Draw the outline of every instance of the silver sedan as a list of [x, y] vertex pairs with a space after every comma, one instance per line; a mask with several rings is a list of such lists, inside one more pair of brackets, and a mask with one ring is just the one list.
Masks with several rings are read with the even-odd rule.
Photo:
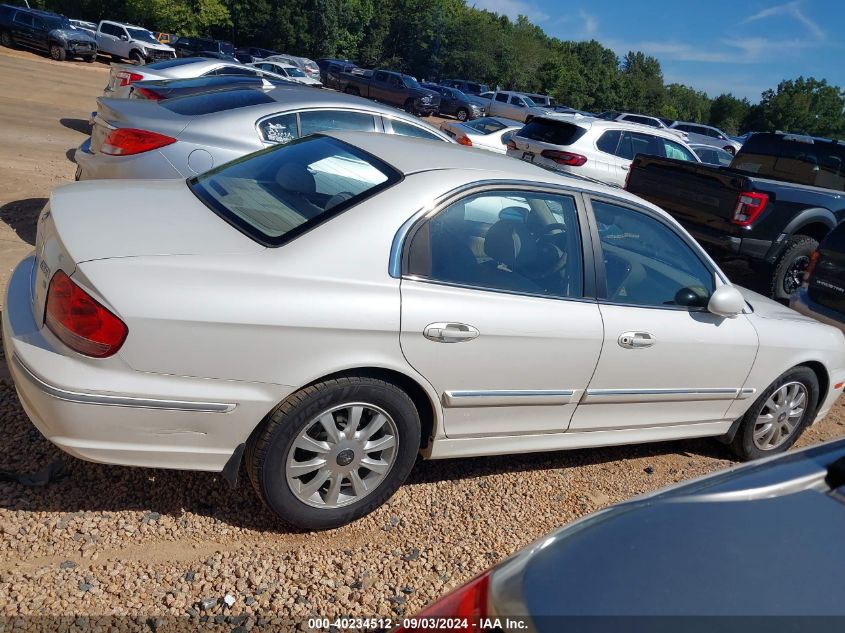
[[116, 178], [130, 179], [147, 178], [182, 179], [196, 175], [249, 153], [315, 133], [334, 130], [348, 130], [378, 132], [453, 142], [446, 134], [409, 114], [356, 96], [292, 86], [268, 90], [244, 88], [213, 92], [159, 102], [145, 100], [100, 98], [91, 136], [76, 150], [77, 180]]
[[281, 518], [304, 529], [331, 528], [359, 518], [385, 502], [407, 477], [419, 454], [429, 459], [554, 450], [719, 435], [746, 460], [785, 451], [810, 424], [827, 414], [845, 384], [845, 340], [842, 333], [751, 292], [744, 296], [668, 214], [624, 191], [540, 169], [522, 161], [439, 142], [368, 133], [335, 133], [298, 139], [230, 163], [186, 181], [102, 181], [71, 184], [57, 190], [39, 219], [35, 253], [19, 264], [9, 283], [2, 322], [4, 348], [26, 412], [44, 435], [65, 451], [85, 459], [126, 465], [217, 471], [233, 483], [243, 460], [254, 488]]

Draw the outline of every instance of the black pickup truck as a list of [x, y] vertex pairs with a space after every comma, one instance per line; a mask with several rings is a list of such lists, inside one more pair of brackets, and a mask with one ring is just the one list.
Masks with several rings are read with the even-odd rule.
[[440, 105], [440, 95], [436, 92], [424, 88], [411, 76], [396, 72], [385, 70], [370, 70], [356, 69], [351, 72], [341, 73], [339, 78], [343, 92], [364, 97], [401, 108], [412, 114], [428, 116], [437, 111]]
[[845, 143], [782, 133], [759, 133], [751, 136], [734, 158], [729, 167], [719, 167], [643, 155], [637, 156], [631, 165], [626, 185], [627, 190], [663, 208], [672, 215], [717, 259], [739, 257], [746, 260], [757, 273], [763, 275], [770, 294], [775, 299], [787, 299], [800, 285], [811, 256], [820, 242], [845, 216]]

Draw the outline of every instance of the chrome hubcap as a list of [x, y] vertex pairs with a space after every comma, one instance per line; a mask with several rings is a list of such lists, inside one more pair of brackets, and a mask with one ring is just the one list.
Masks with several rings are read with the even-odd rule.
[[285, 476], [290, 489], [299, 500], [311, 506], [328, 509], [341, 507], [357, 502], [377, 488], [393, 467], [398, 447], [398, 433], [395, 421], [382, 409], [369, 403], [351, 403], [338, 406], [317, 415], [296, 438], [286, 460]]
[[808, 398], [806, 387], [801, 382], [792, 382], [784, 385], [777, 390], [768, 398], [755, 423], [753, 434], [754, 443], [760, 450], [771, 450], [780, 446], [793, 435], [805, 412]]

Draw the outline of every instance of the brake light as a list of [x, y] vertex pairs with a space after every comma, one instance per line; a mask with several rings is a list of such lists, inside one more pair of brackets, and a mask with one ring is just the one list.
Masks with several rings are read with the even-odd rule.
[[128, 332], [127, 327], [121, 320], [72, 281], [69, 276], [60, 270], [52, 277], [48, 290], [45, 317], [45, 323], [49, 330], [67, 346], [81, 354], [97, 358], [102, 358], [110, 356], [117, 352], [125, 340]]
[[105, 154], [119, 156], [132, 155], [163, 147], [176, 142], [175, 138], [149, 131], [130, 128], [120, 128], [111, 131], [103, 141], [100, 151]]
[[141, 87], [134, 87], [134, 93], [141, 96], [146, 99], [151, 100], [157, 101], [163, 99], [163, 95], [149, 88]]
[[471, 140], [468, 136], [464, 135], [457, 137], [457, 143], [465, 146], [472, 147], [473, 145], [472, 141]]
[[516, 150], [518, 149], [516, 144], [514, 140], [510, 139], [507, 144], [507, 149], [510, 150]]
[[123, 87], [131, 84], [142, 79], [144, 75], [129, 71], [119, 71], [115, 76], [119, 81], [118, 86]]
[[768, 194], [756, 192], [742, 192], [738, 195], [733, 217], [732, 223], [743, 227], [749, 227], [760, 215], [766, 207], [769, 199]]
[[816, 250], [811, 254], [809, 259], [809, 263], [804, 273], [804, 278], [803, 280], [805, 284], [808, 284], [812, 277], [814, 273], [816, 267], [821, 257], [820, 251]]
[[[489, 616], [488, 601], [490, 571], [486, 571], [472, 580], [427, 607], [416, 616], [406, 619], [407, 626], [400, 627], [394, 633], [404, 632], [409, 633], [431, 627], [425, 623], [435, 622], [441, 618], [467, 620], [470, 624], [469, 631], [479, 630], [479, 620]], [[410, 626], [415, 620], [420, 622], [419, 626]]]
[[587, 158], [585, 156], [573, 153], [554, 150], [543, 150], [540, 155], [551, 160], [558, 164], [570, 166], [582, 166], [587, 162]]

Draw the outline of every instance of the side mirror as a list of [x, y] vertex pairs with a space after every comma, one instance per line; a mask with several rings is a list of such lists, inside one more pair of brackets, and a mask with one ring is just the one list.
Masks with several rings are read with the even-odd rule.
[[741, 313], [745, 307], [745, 299], [738, 289], [733, 286], [728, 285], [724, 285], [717, 288], [711, 296], [708, 302], [707, 309], [710, 313], [725, 317], [734, 317]]
[[128, 35], [124, 35], [126, 34], [120, 36], [121, 41], [129, 41], [129, 39]]

